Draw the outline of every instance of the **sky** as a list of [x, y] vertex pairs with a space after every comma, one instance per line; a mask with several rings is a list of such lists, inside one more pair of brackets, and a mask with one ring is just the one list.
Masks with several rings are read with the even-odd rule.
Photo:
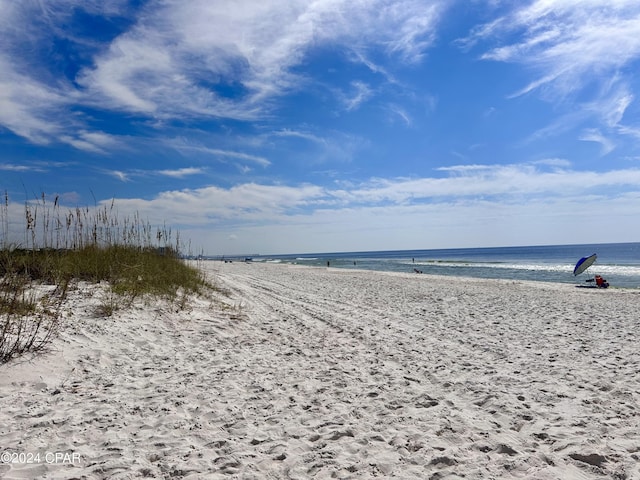
[[193, 252], [209, 254], [262, 254], [624, 242], [640, 240], [640, 1], [629, 0], [0, 0], [0, 190], [10, 198], [7, 226], [24, 230], [24, 204], [57, 202], [60, 209], [111, 207], [121, 217], [139, 216], [154, 225], [170, 225]]

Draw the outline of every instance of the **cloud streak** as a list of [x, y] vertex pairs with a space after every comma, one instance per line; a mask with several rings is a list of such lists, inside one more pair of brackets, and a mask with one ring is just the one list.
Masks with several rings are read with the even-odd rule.
[[189, 167], [185, 167], [187, 168], [182, 168], [174, 170], [160, 170], [156, 172], [159, 175], [171, 177], [176, 178], [182, 178], [193, 175], [202, 175], [205, 171], [200, 168]]
[[196, 245], [211, 245], [220, 253], [255, 252], [258, 237], [262, 253], [317, 252], [395, 248], [448, 247], [516, 244], [526, 237], [528, 244], [556, 242], [568, 243], [564, 226], [569, 223], [574, 226], [571, 233], [592, 242], [605, 241], [613, 235], [620, 241], [632, 241], [622, 225], [637, 214], [634, 207], [640, 199], [640, 169], [617, 170], [604, 174], [566, 170], [564, 161], [552, 159], [533, 166], [501, 166], [463, 165], [447, 170], [449, 176], [414, 179], [376, 179], [346, 188], [334, 188], [308, 184], [290, 186], [247, 183], [228, 188], [212, 187], [164, 192], [149, 200], [132, 198], [117, 200], [118, 211], [138, 213], [154, 222], [170, 221], [188, 235]]
[[165, 143], [183, 154], [188, 155], [195, 152], [219, 159], [231, 159], [246, 162], [267, 168], [271, 163], [268, 159], [262, 156], [253, 155], [242, 152], [217, 148], [213, 148], [191, 142], [187, 142], [179, 139], [167, 141]]
[[36, 144], [46, 144], [63, 130], [58, 122], [51, 122], [50, 119], [54, 117], [61, 107], [67, 103], [64, 97], [60, 92], [15, 71], [10, 60], [0, 54], [0, 71], [4, 73], [0, 77], [0, 124], [19, 136], [23, 137]]
[[563, 96], [584, 88], [586, 83], [593, 78], [606, 78], [640, 57], [640, 5], [635, 0], [620, 0], [612, 2], [589, 0], [536, 0], [513, 10], [506, 15], [475, 29], [472, 35], [463, 40], [463, 44], [472, 45], [490, 38], [508, 36], [517, 31], [516, 41], [492, 49], [484, 53], [481, 59], [521, 63], [540, 71], [539, 77], [517, 93], [523, 94], [546, 87], [553, 88], [546, 93]]
[[562, 168], [565, 163], [556, 159], [549, 162], [551, 169], [543, 168], [546, 164], [539, 162], [535, 165], [463, 165], [446, 169], [449, 175], [444, 177], [373, 179], [360, 184], [335, 188], [309, 184], [295, 186], [246, 183], [229, 188], [213, 187], [164, 192], [151, 200], [132, 199], [121, 200], [120, 205], [150, 213], [155, 210], [154, 219], [169, 215], [178, 223], [204, 224], [212, 221], [243, 220], [260, 223], [267, 223], [283, 216], [304, 215], [317, 210], [338, 210], [356, 208], [373, 208], [450, 203], [474, 203], [499, 200], [507, 204], [525, 205], [534, 198], [560, 199], [584, 195], [615, 197], [623, 195], [618, 188], [635, 189], [640, 183], [640, 169], [626, 169], [601, 173], [585, 171], [579, 172]]
[[[80, 76], [80, 83], [101, 102], [113, 108], [161, 117], [203, 116], [247, 120], [259, 118], [269, 111], [270, 101], [305, 84], [304, 78], [291, 69], [302, 61], [310, 48], [333, 43], [383, 46], [389, 53], [409, 62], [418, 61], [432, 42], [441, 2], [432, 1], [426, 6], [421, 2], [406, 0], [393, 2], [379, 0], [367, 3], [334, 0], [277, 2], [224, 1], [212, 2], [196, 0], [191, 2], [165, 1], [160, 8], [150, 8], [135, 27], [117, 38], [106, 52], [98, 56], [94, 67], [85, 69]], [[352, 108], [366, 97], [367, 91], [362, 84], [354, 83], [357, 93], [349, 104]], [[234, 98], [225, 96], [220, 87], [234, 90]]]
[[[296, 91], [307, 83], [303, 75], [292, 70], [317, 46], [337, 44], [362, 52], [372, 48], [381, 49], [405, 62], [417, 62], [433, 42], [436, 24], [444, 2], [435, 0], [429, 2], [377, 0], [367, 3], [333, 0], [277, 2], [273, 1], [256, 2], [251, 0], [210, 2], [205, 0], [148, 2], [136, 12], [125, 0], [103, 2], [67, 0], [53, 4], [42, 2], [13, 2], [2, 0], [0, 6], [2, 12], [0, 40], [6, 45], [5, 54], [0, 56], [0, 124], [33, 143], [44, 145], [60, 141], [85, 152], [104, 153], [105, 143], [98, 136], [107, 134], [93, 131], [87, 121], [67, 113], [76, 105], [136, 114], [161, 122], [202, 118], [214, 118], [247, 121], [263, 118], [271, 112], [278, 97]], [[136, 21], [101, 48], [76, 32], [64, 30], [61, 25], [70, 24], [74, 10], [107, 18], [137, 13]], [[33, 52], [46, 51], [46, 45], [58, 40], [70, 41], [88, 62], [75, 76], [61, 81], [58, 72], [38, 72], [32, 65], [38, 61]], [[345, 100], [347, 109], [355, 109], [373, 94], [364, 83], [354, 78], [352, 96]]]
[[624, 123], [625, 114], [636, 100], [632, 90], [638, 86], [633, 73], [640, 67], [640, 3], [634, 0], [603, 1], [599, 0], [535, 0], [517, 6], [487, 23], [474, 27], [470, 35], [457, 41], [466, 51], [492, 44], [479, 55], [482, 60], [519, 64], [533, 75], [531, 80], [509, 96], [510, 100], [534, 93], [566, 112], [530, 136], [529, 139], [548, 138], [581, 126], [576, 136], [580, 140], [595, 141], [601, 145], [601, 155], [609, 155], [619, 144], [614, 138], [634, 131]]

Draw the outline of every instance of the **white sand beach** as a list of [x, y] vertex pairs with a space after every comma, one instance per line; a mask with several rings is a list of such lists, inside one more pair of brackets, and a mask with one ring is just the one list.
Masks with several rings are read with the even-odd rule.
[[204, 262], [209, 279], [228, 293], [214, 298], [194, 298], [183, 311], [162, 302], [139, 302], [106, 318], [95, 314], [104, 287], [86, 284], [71, 293], [65, 309], [63, 331], [46, 354], [0, 366], [0, 478], [92, 479], [169, 478], [306, 479], [310, 478], [495, 479], [640, 479], [640, 290], [590, 289], [565, 285], [302, 267], [293, 265]]

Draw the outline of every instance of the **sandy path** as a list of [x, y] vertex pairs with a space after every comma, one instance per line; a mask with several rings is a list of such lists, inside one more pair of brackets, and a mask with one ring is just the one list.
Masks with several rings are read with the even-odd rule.
[[[299, 478], [315, 475], [361, 478], [379, 475], [407, 478], [516, 478], [640, 478], [637, 465], [640, 448], [639, 428], [640, 368], [638, 319], [639, 292], [584, 290], [571, 286], [443, 278], [419, 276], [258, 265], [223, 266], [224, 282], [249, 301], [245, 310], [250, 317], [263, 319], [263, 327], [269, 336], [264, 357], [270, 361], [253, 366], [257, 378], [262, 378], [263, 396], [269, 406], [278, 405], [278, 428], [270, 430], [266, 448], [279, 440], [293, 449], [286, 451], [277, 472]], [[264, 413], [247, 406], [256, 429]], [[295, 427], [295, 432], [278, 432], [283, 424]]]
[[187, 310], [175, 312], [166, 305], [139, 304], [108, 319], [95, 317], [96, 286], [75, 293], [69, 302], [68, 326], [51, 354], [33, 361], [0, 368], [0, 447], [14, 451], [75, 452], [82, 461], [64, 464], [0, 465], [2, 478], [303, 478], [560, 479], [640, 478], [640, 368], [638, 311], [640, 292], [578, 289], [568, 285], [504, 282], [270, 265], [205, 263], [211, 278], [231, 293], [224, 303], [195, 299]]

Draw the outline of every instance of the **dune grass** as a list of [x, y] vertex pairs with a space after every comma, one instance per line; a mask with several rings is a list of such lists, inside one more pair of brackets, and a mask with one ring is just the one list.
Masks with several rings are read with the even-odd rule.
[[[70, 287], [79, 281], [94, 282], [108, 282], [110, 291], [100, 313], [108, 315], [121, 306], [129, 304], [136, 298], [146, 295], [158, 296], [179, 301], [183, 307], [189, 294], [211, 288], [199, 270], [188, 265], [181, 259], [179, 235], [174, 240], [172, 231], [165, 226], [153, 228], [136, 214], [133, 218], [119, 219], [115, 213], [113, 202], [110, 207], [62, 210], [57, 198], [49, 206], [45, 195], [24, 205], [24, 242], [20, 245], [9, 243], [9, 198], [5, 192], [4, 204], [0, 208], [0, 322], [0, 364], [18, 355], [43, 349], [57, 332], [60, 322], [60, 307]], [[43, 291], [44, 286], [54, 287]]]
[[180, 288], [195, 293], [206, 285], [199, 271], [187, 265], [175, 250], [168, 248], [144, 248], [127, 245], [117, 245], [101, 246], [90, 245], [74, 250], [54, 250], [50, 249], [32, 250], [17, 249], [0, 251], [0, 277], [10, 278], [14, 281], [8, 284], [10, 288], [14, 288], [18, 279], [29, 282], [38, 282], [47, 284], [62, 285], [73, 280], [93, 282], [105, 281], [110, 283], [113, 290], [120, 294], [137, 296], [141, 294], [159, 295], [173, 297]]

